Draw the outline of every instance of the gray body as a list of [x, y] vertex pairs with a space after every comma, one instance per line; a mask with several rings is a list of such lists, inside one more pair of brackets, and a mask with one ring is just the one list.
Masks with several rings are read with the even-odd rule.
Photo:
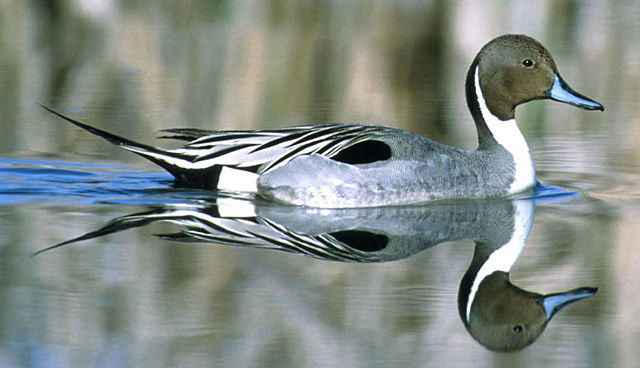
[[289, 203], [319, 207], [352, 207], [415, 203], [444, 198], [474, 198], [504, 196], [513, 180], [514, 163], [511, 155], [500, 144], [473, 151], [461, 150], [400, 129], [386, 128], [367, 138], [383, 142], [391, 148], [391, 159], [364, 164], [346, 164], [318, 154], [300, 156], [281, 166], [261, 175], [258, 180], [258, 193], [267, 198]]

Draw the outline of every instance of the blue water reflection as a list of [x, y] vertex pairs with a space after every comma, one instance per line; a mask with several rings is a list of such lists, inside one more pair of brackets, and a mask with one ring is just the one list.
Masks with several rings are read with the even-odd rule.
[[[0, 158], [0, 204], [6, 205], [35, 203], [64, 204], [72, 205], [105, 203], [124, 204], [150, 204], [199, 195], [188, 191], [173, 191], [167, 186], [173, 181], [167, 174], [160, 172], [145, 172], [127, 169], [121, 165], [112, 163], [86, 164], [39, 160], [23, 160]], [[158, 196], [162, 199], [153, 199]]]

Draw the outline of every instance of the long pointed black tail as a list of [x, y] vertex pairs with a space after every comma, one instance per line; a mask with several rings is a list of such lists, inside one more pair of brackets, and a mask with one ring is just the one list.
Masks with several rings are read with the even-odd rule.
[[220, 168], [216, 166], [202, 169], [194, 169], [190, 167], [193, 162], [187, 157], [174, 152], [151, 146], [133, 141], [94, 127], [64, 115], [44, 105], [39, 105], [51, 113], [93, 134], [103, 138], [114, 144], [139, 155], [157, 164], [174, 176], [177, 185], [189, 187], [208, 189], [215, 189], [215, 182], [219, 174]]

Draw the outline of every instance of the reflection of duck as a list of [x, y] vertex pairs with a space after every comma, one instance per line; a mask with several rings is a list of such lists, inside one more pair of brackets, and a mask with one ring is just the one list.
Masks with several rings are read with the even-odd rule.
[[279, 130], [218, 132], [189, 129], [172, 129], [170, 137], [187, 141], [183, 148], [172, 150], [158, 148], [134, 142], [90, 126], [49, 109], [53, 113], [80, 127], [142, 156], [163, 167], [175, 177], [176, 184], [215, 190], [244, 191], [259, 194], [263, 197], [287, 203], [318, 207], [356, 207], [414, 203], [441, 198], [479, 198], [503, 196], [531, 189], [536, 184], [533, 164], [527, 144], [517, 126], [515, 119], [515, 106], [536, 99], [552, 99], [590, 110], [603, 109], [602, 105], [575, 92], [563, 81], [549, 52], [537, 41], [523, 35], [505, 35], [492, 40], [482, 48], [470, 66], [466, 79], [467, 102], [477, 128], [479, 147], [474, 151], [457, 149], [402, 130], [378, 126], [335, 124], [288, 128]]
[[530, 229], [535, 209], [533, 200], [502, 200], [460, 201], [419, 206], [330, 210], [257, 204], [253, 202], [229, 198], [218, 198], [215, 204], [170, 204], [147, 211], [117, 218], [98, 230], [53, 246], [40, 252], [75, 242], [157, 222], [169, 222], [180, 226], [180, 232], [158, 235], [163, 238], [179, 241], [201, 241], [272, 249], [330, 260], [353, 262], [379, 262], [407, 258], [441, 242], [463, 239], [473, 239], [476, 243], [473, 259], [461, 282], [458, 303], [461, 318], [471, 335], [483, 345], [496, 350], [511, 350], [527, 346], [537, 339], [552, 316], [566, 304], [595, 294], [596, 288], [585, 288], [544, 296], [523, 290], [509, 283], [509, 271], [523, 249]]
[[461, 282], [458, 299], [459, 313], [468, 330], [474, 338], [490, 349], [506, 351], [519, 349], [528, 346], [538, 338], [553, 315], [566, 305], [594, 294], [598, 290], [594, 288], [581, 288], [561, 293], [543, 295], [523, 290], [512, 284], [509, 279], [509, 271], [524, 248], [534, 215], [534, 203], [530, 201], [516, 201], [513, 230], [508, 239], [503, 238], [477, 239], [473, 259]]

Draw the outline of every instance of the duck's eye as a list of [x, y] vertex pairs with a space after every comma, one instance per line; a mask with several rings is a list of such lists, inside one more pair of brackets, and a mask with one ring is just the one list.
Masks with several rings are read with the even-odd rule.
[[530, 59], [525, 59], [522, 61], [522, 65], [528, 68], [532, 67], [534, 64], [532, 60]]
[[513, 328], [513, 330], [514, 332], [519, 333], [523, 331], [523, 327], [520, 325], [515, 325]]

